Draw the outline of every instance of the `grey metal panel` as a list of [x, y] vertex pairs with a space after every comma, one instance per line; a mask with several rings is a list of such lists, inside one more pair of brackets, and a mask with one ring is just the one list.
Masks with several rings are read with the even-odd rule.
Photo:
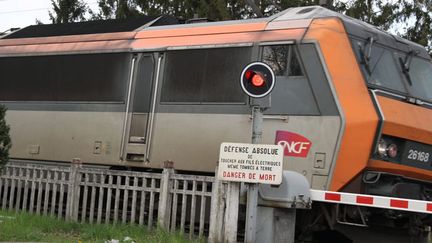
[[200, 45], [196, 45], [180, 46], [176, 46], [168, 47], [165, 49], [170, 50], [184, 50], [203, 49], [221, 48], [238, 47], [248, 47], [253, 46], [253, 43], [251, 42], [248, 42], [244, 43], [232, 43], [218, 44]]
[[329, 86], [329, 82], [323, 69], [323, 64], [320, 60], [314, 44], [300, 44], [299, 46], [300, 52], [306, 73], [309, 79], [310, 84], [316, 100], [321, 115], [328, 116], [335, 116], [339, 115], [339, 114], [335, 100], [336, 98], [332, 92]]
[[374, 141], [371, 152], [371, 158], [377, 151], [377, 146], [380, 139], [382, 135], [384, 125], [385, 117], [381, 107], [378, 101], [377, 96], [377, 92], [380, 92], [376, 90], [369, 90], [371, 97], [371, 99], [373, 103], [378, 116], [378, 125], [376, 130], [376, 134], [374, 138]]
[[308, 28], [310, 24], [312, 21], [312, 19], [297, 19], [295, 20], [290, 20], [276, 21], [272, 21], [267, 24], [266, 29], [267, 30], [289, 29], [300, 28]]
[[[170, 160], [174, 161], [176, 169], [183, 170], [206, 171], [213, 172], [218, 158], [219, 147], [221, 142], [251, 142], [251, 121], [249, 115], [215, 114], [157, 113], [150, 162], [148, 166], [159, 167], [163, 161]], [[267, 119], [264, 120], [263, 129], [263, 143], [274, 144], [276, 131], [288, 131], [300, 134], [310, 139], [312, 145], [307, 157], [284, 157], [284, 169], [297, 171], [304, 174], [310, 181], [313, 174], [328, 175], [332, 163], [326, 163], [323, 169], [313, 169], [315, 153], [320, 152], [326, 153], [329, 159], [333, 158], [340, 129], [340, 118], [333, 116], [290, 116], [287, 121]]]
[[142, 143], [144, 143], [144, 139], [146, 135], [146, 131], [148, 116], [148, 114], [137, 113], [133, 113], [131, 119], [130, 129], [129, 134], [129, 142]]
[[157, 108], [157, 113], [191, 113], [195, 114], [199, 113], [204, 114], [249, 114], [250, 112], [249, 105], [245, 104], [210, 104], [206, 105], [182, 104], [160, 104]]
[[183, 24], [167, 26], [155, 26], [149, 27], [141, 31], [144, 32], [147, 30], [151, 31], [153, 30], [157, 30], [178, 29], [201, 27], [218, 26], [237, 24], [245, 24], [254, 23], [267, 22], [272, 18], [270, 17], [266, 18], [258, 18], [254, 19], [238, 20], [230, 20], [226, 21], [208, 22], [201, 23], [187, 24]]
[[8, 53], [0, 54], [0, 57], [17, 57], [38, 56], [42, 56], [63, 55], [72, 55], [87, 54], [91, 54], [112, 53], [129, 53], [131, 52], [131, 48], [118, 48], [120, 49], [115, 49], [95, 50], [84, 50], [76, 51], [78, 50], [65, 51], [61, 51], [53, 53], [54, 52], [40, 52], [34, 53], [36, 52], [18, 53]]
[[325, 76], [331, 93], [335, 100], [335, 104], [338, 111], [339, 117], [339, 129], [337, 135], [336, 141], [334, 146], [334, 150], [332, 152], [333, 156], [330, 156], [330, 163], [327, 176], [328, 178], [326, 184], [318, 187], [318, 185], [312, 185], [317, 186], [316, 189], [328, 189], [329, 183], [332, 179], [334, 170], [336, 165], [336, 161], [338, 156], [338, 152], [341, 145], [344, 132], [346, 124], [346, 119], [340, 103], [337, 96], [336, 90], [332, 82], [331, 76], [328, 69], [322, 52], [318, 42], [316, 41], [311, 41], [309, 42], [303, 42], [306, 44], [311, 44], [315, 45], [316, 49], [316, 53], [319, 59], [322, 64], [323, 71]]
[[125, 104], [120, 102], [118, 103], [88, 103], [82, 102], [84, 103], [76, 102], [0, 102], [2, 104], [6, 106], [8, 110], [25, 111], [68, 111], [91, 112], [95, 111], [102, 112], [125, 112]]
[[277, 114], [300, 115], [320, 115], [315, 99], [308, 81], [306, 77], [277, 77], [274, 90], [270, 93], [271, 99], [271, 107], [264, 114]]
[[88, 163], [111, 164], [117, 164], [118, 162], [121, 138], [121, 130], [123, 122], [123, 112], [81, 112], [75, 111], [71, 112], [67, 111], [24, 111], [8, 110], [6, 119], [11, 128], [10, 133], [13, 142], [13, 146], [10, 151], [10, 157], [15, 158], [41, 160], [62, 161], [71, 161], [72, 158], [79, 158], [84, 162]]
[[319, 17], [331, 17], [341, 15], [341, 14], [335, 12], [323, 7], [319, 6], [306, 6], [308, 7], [303, 7], [289, 8], [283, 11], [276, 15], [271, 16], [273, 17], [272, 22], [277, 21], [293, 20], [298, 19], [311, 19]]

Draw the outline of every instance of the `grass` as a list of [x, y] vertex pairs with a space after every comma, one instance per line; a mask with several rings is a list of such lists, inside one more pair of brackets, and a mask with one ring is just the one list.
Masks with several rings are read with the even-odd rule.
[[171, 234], [159, 229], [148, 231], [145, 226], [117, 224], [116, 225], [108, 224], [100, 224], [102, 225], [83, 223], [67, 222], [50, 217], [33, 215], [26, 213], [18, 213], [0, 210], [0, 241], [41, 242], [108, 242], [113, 239], [119, 240], [119, 242], [137, 242], [135, 243], [146, 242], [163, 243], [203, 242], [203, 240], [187, 240], [179, 233]]

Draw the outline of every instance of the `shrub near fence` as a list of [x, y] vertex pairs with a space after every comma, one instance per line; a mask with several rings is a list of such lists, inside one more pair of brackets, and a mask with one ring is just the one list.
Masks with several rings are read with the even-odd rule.
[[210, 215], [210, 206], [214, 177], [176, 174], [172, 168], [166, 168], [160, 173], [121, 171], [105, 169], [83, 168], [78, 160], [74, 160], [70, 166], [52, 166], [30, 165], [25, 162], [12, 162], [7, 165], [0, 177], [0, 208], [7, 210], [25, 211], [43, 215], [50, 215], [74, 221], [96, 223], [126, 223], [144, 225], [151, 228], [158, 224], [164, 228], [173, 231], [178, 230], [193, 236], [208, 236]]

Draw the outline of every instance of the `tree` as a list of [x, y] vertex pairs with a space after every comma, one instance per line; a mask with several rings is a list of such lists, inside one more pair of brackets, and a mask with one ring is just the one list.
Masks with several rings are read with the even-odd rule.
[[363, 21], [371, 24], [380, 28], [384, 30], [389, 30], [392, 25], [396, 23], [397, 17], [397, 13], [400, 8], [399, 4], [391, 1], [381, 0], [368, 0], [364, 1], [356, 0], [346, 1], [348, 2], [337, 1], [334, 5], [334, 10], [349, 16]]
[[81, 0], [51, 0], [53, 8], [53, 12], [49, 11], [49, 17], [53, 24], [64, 23], [85, 21], [85, 15], [88, 10], [87, 5]]
[[89, 10], [91, 16], [93, 20], [110, 19], [122, 19], [130, 17], [138, 16], [142, 14], [137, 8], [137, 5], [135, 4], [135, 0], [98, 0], [99, 13], [95, 13]]
[[403, 31], [398, 31], [398, 34], [405, 38], [420, 44], [421, 45], [426, 46], [431, 56], [432, 56], [432, 0], [428, 0], [410, 1], [404, 0], [401, 4], [402, 6], [397, 18], [399, 25], [405, 25], [402, 30]]
[[[150, 1], [142, 0], [136, 0], [137, 6], [139, 6], [143, 14], [150, 15], [171, 15], [184, 20], [195, 18], [197, 17], [202, 18], [207, 18], [213, 20], [223, 20], [234, 19], [230, 12], [233, 6], [239, 6], [236, 4], [228, 4], [227, 0], [158, 0], [154, 0]], [[237, 2], [239, 1], [228, 1], [230, 2]]]
[[335, 5], [336, 10], [349, 16], [362, 20], [378, 27], [386, 31], [388, 31], [426, 47], [431, 55], [432, 57], [432, 0], [420, 0], [416, 1], [408, 0], [391, 1], [383, 0], [349, 0], [351, 1], [344, 2], [338, 1]]
[[9, 134], [9, 127], [6, 123], [5, 118], [6, 108], [2, 105], [0, 105], [0, 170], [5, 166], [9, 159], [9, 150], [11, 146], [11, 140]]

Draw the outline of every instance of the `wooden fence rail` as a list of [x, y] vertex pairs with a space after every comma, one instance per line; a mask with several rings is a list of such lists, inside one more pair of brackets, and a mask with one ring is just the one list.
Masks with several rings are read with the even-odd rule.
[[70, 166], [60, 166], [32, 165], [28, 163], [18, 162], [9, 163], [0, 174], [0, 208], [4, 210], [15, 210], [56, 217], [78, 222], [101, 223], [125, 223], [144, 225], [151, 228], [158, 224], [167, 230], [187, 233], [191, 237], [207, 237], [209, 233], [210, 212], [214, 177], [191, 175], [176, 174], [173, 168], [166, 168], [160, 173], [122, 171], [105, 169], [83, 168], [78, 160], [73, 160]]

